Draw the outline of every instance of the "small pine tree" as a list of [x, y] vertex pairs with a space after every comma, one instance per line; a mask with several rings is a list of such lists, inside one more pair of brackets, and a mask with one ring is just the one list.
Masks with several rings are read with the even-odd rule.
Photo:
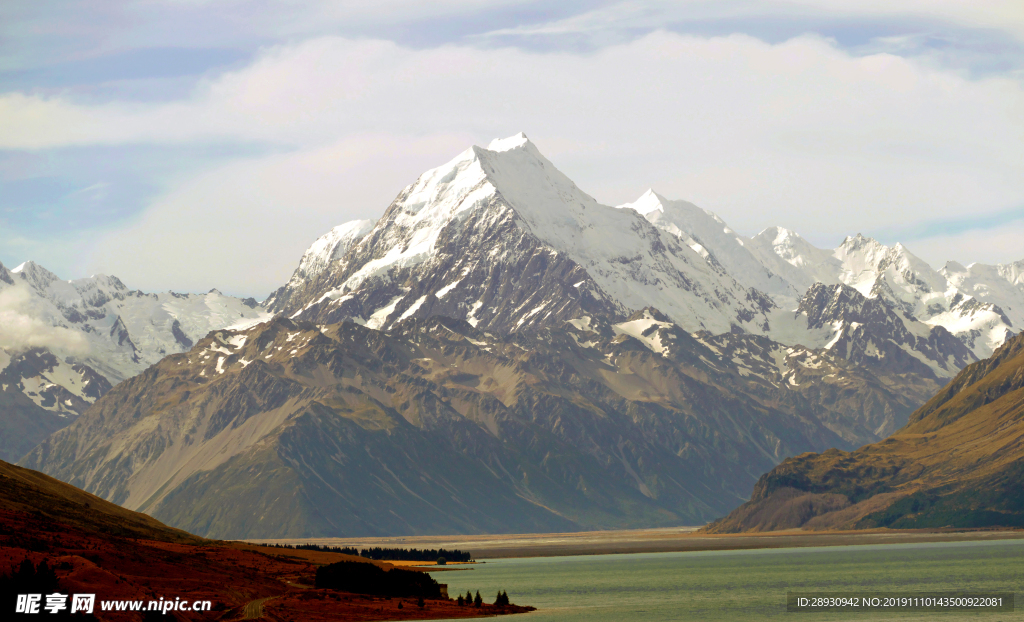
[[457, 602], [458, 606], [464, 606], [465, 602], [464, 596], [460, 594], [458, 595]]
[[473, 596], [472, 591], [468, 590], [467, 591], [467, 592], [465, 600], [467, 604], [473, 602]]
[[473, 602], [475, 607], [481, 607], [483, 602], [482, 598], [478, 589], [477, 591]]
[[419, 596], [416, 603], [419, 608], [422, 608], [426, 605], [422, 596]]
[[404, 607], [402, 602], [400, 601], [399, 600], [397, 607], [399, 609], [403, 609]]

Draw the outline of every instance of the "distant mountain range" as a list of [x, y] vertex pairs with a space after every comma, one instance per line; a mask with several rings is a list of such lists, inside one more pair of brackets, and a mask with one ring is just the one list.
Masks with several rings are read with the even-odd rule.
[[44, 268], [30, 261], [10, 270], [0, 264], [0, 317], [4, 324], [0, 331], [0, 459], [17, 460], [52, 432], [70, 423], [109, 389], [126, 378], [132, 377], [171, 353], [185, 351], [212, 329], [249, 324], [269, 317], [263, 306], [251, 299], [243, 300], [212, 291], [204, 295], [166, 293], [148, 294], [128, 288], [115, 277], [101, 275], [65, 282]]
[[[634, 203], [613, 208], [599, 204], [558, 171], [522, 134], [468, 150], [405, 188], [377, 221], [357, 221], [338, 226], [310, 246], [291, 279], [261, 305], [218, 297], [219, 312], [191, 316], [163, 294], [131, 317], [166, 317], [152, 340], [152, 367], [108, 391], [75, 424], [48, 437], [23, 463], [179, 527], [217, 538], [542, 530], [693, 524], [719, 517], [742, 501], [759, 476], [788, 456], [835, 447], [849, 449], [879, 440], [906, 424], [909, 415], [963, 368], [999, 348], [1024, 320], [1024, 262], [1004, 266], [948, 265], [936, 272], [900, 245], [887, 247], [857, 234], [832, 251], [817, 249], [793, 232], [775, 228], [745, 239], [708, 211], [649, 192]], [[117, 325], [123, 323], [137, 352], [145, 328], [110, 318], [101, 330], [116, 361], [129, 355]], [[216, 332], [169, 342], [187, 321]], [[96, 371], [112, 367], [98, 358]]]

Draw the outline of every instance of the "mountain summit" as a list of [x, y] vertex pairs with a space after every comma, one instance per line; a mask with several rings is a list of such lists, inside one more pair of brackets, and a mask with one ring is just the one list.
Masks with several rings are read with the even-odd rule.
[[624, 317], [631, 310], [655, 306], [688, 330], [765, 332], [765, 312], [773, 306], [768, 296], [745, 286], [674, 236], [664, 232], [635, 211], [601, 205], [555, 168], [522, 133], [510, 138], [493, 141], [487, 149], [473, 146], [443, 166], [428, 171], [399, 195], [376, 224], [316, 281], [314, 289], [291, 283], [274, 296], [273, 307], [295, 318], [327, 322], [349, 319], [379, 329], [406, 318], [445, 315], [501, 332], [554, 325], [587, 312], [601, 311]]

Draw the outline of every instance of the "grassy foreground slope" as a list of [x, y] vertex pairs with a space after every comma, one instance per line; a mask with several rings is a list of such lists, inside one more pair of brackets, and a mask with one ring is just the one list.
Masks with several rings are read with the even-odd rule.
[[788, 459], [760, 478], [749, 501], [704, 529], [714, 534], [799, 528], [814, 530], [828, 529], [972, 527], [1024, 527], [1024, 374], [1024, 333], [1008, 341], [990, 358], [966, 367], [943, 389], [912, 415], [908, 424], [889, 438], [848, 453], [835, 449], [820, 453], [807, 453]]

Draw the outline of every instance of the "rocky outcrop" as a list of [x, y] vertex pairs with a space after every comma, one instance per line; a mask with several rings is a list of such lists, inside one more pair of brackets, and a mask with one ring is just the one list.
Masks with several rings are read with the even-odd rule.
[[976, 359], [970, 349], [941, 326], [928, 326], [903, 315], [879, 297], [869, 298], [847, 285], [839, 284], [828, 286], [818, 283], [809, 288], [800, 301], [796, 313], [805, 317], [809, 331], [825, 329], [831, 334], [828, 349], [852, 362], [894, 373], [910, 372], [938, 377], [950, 377]]

